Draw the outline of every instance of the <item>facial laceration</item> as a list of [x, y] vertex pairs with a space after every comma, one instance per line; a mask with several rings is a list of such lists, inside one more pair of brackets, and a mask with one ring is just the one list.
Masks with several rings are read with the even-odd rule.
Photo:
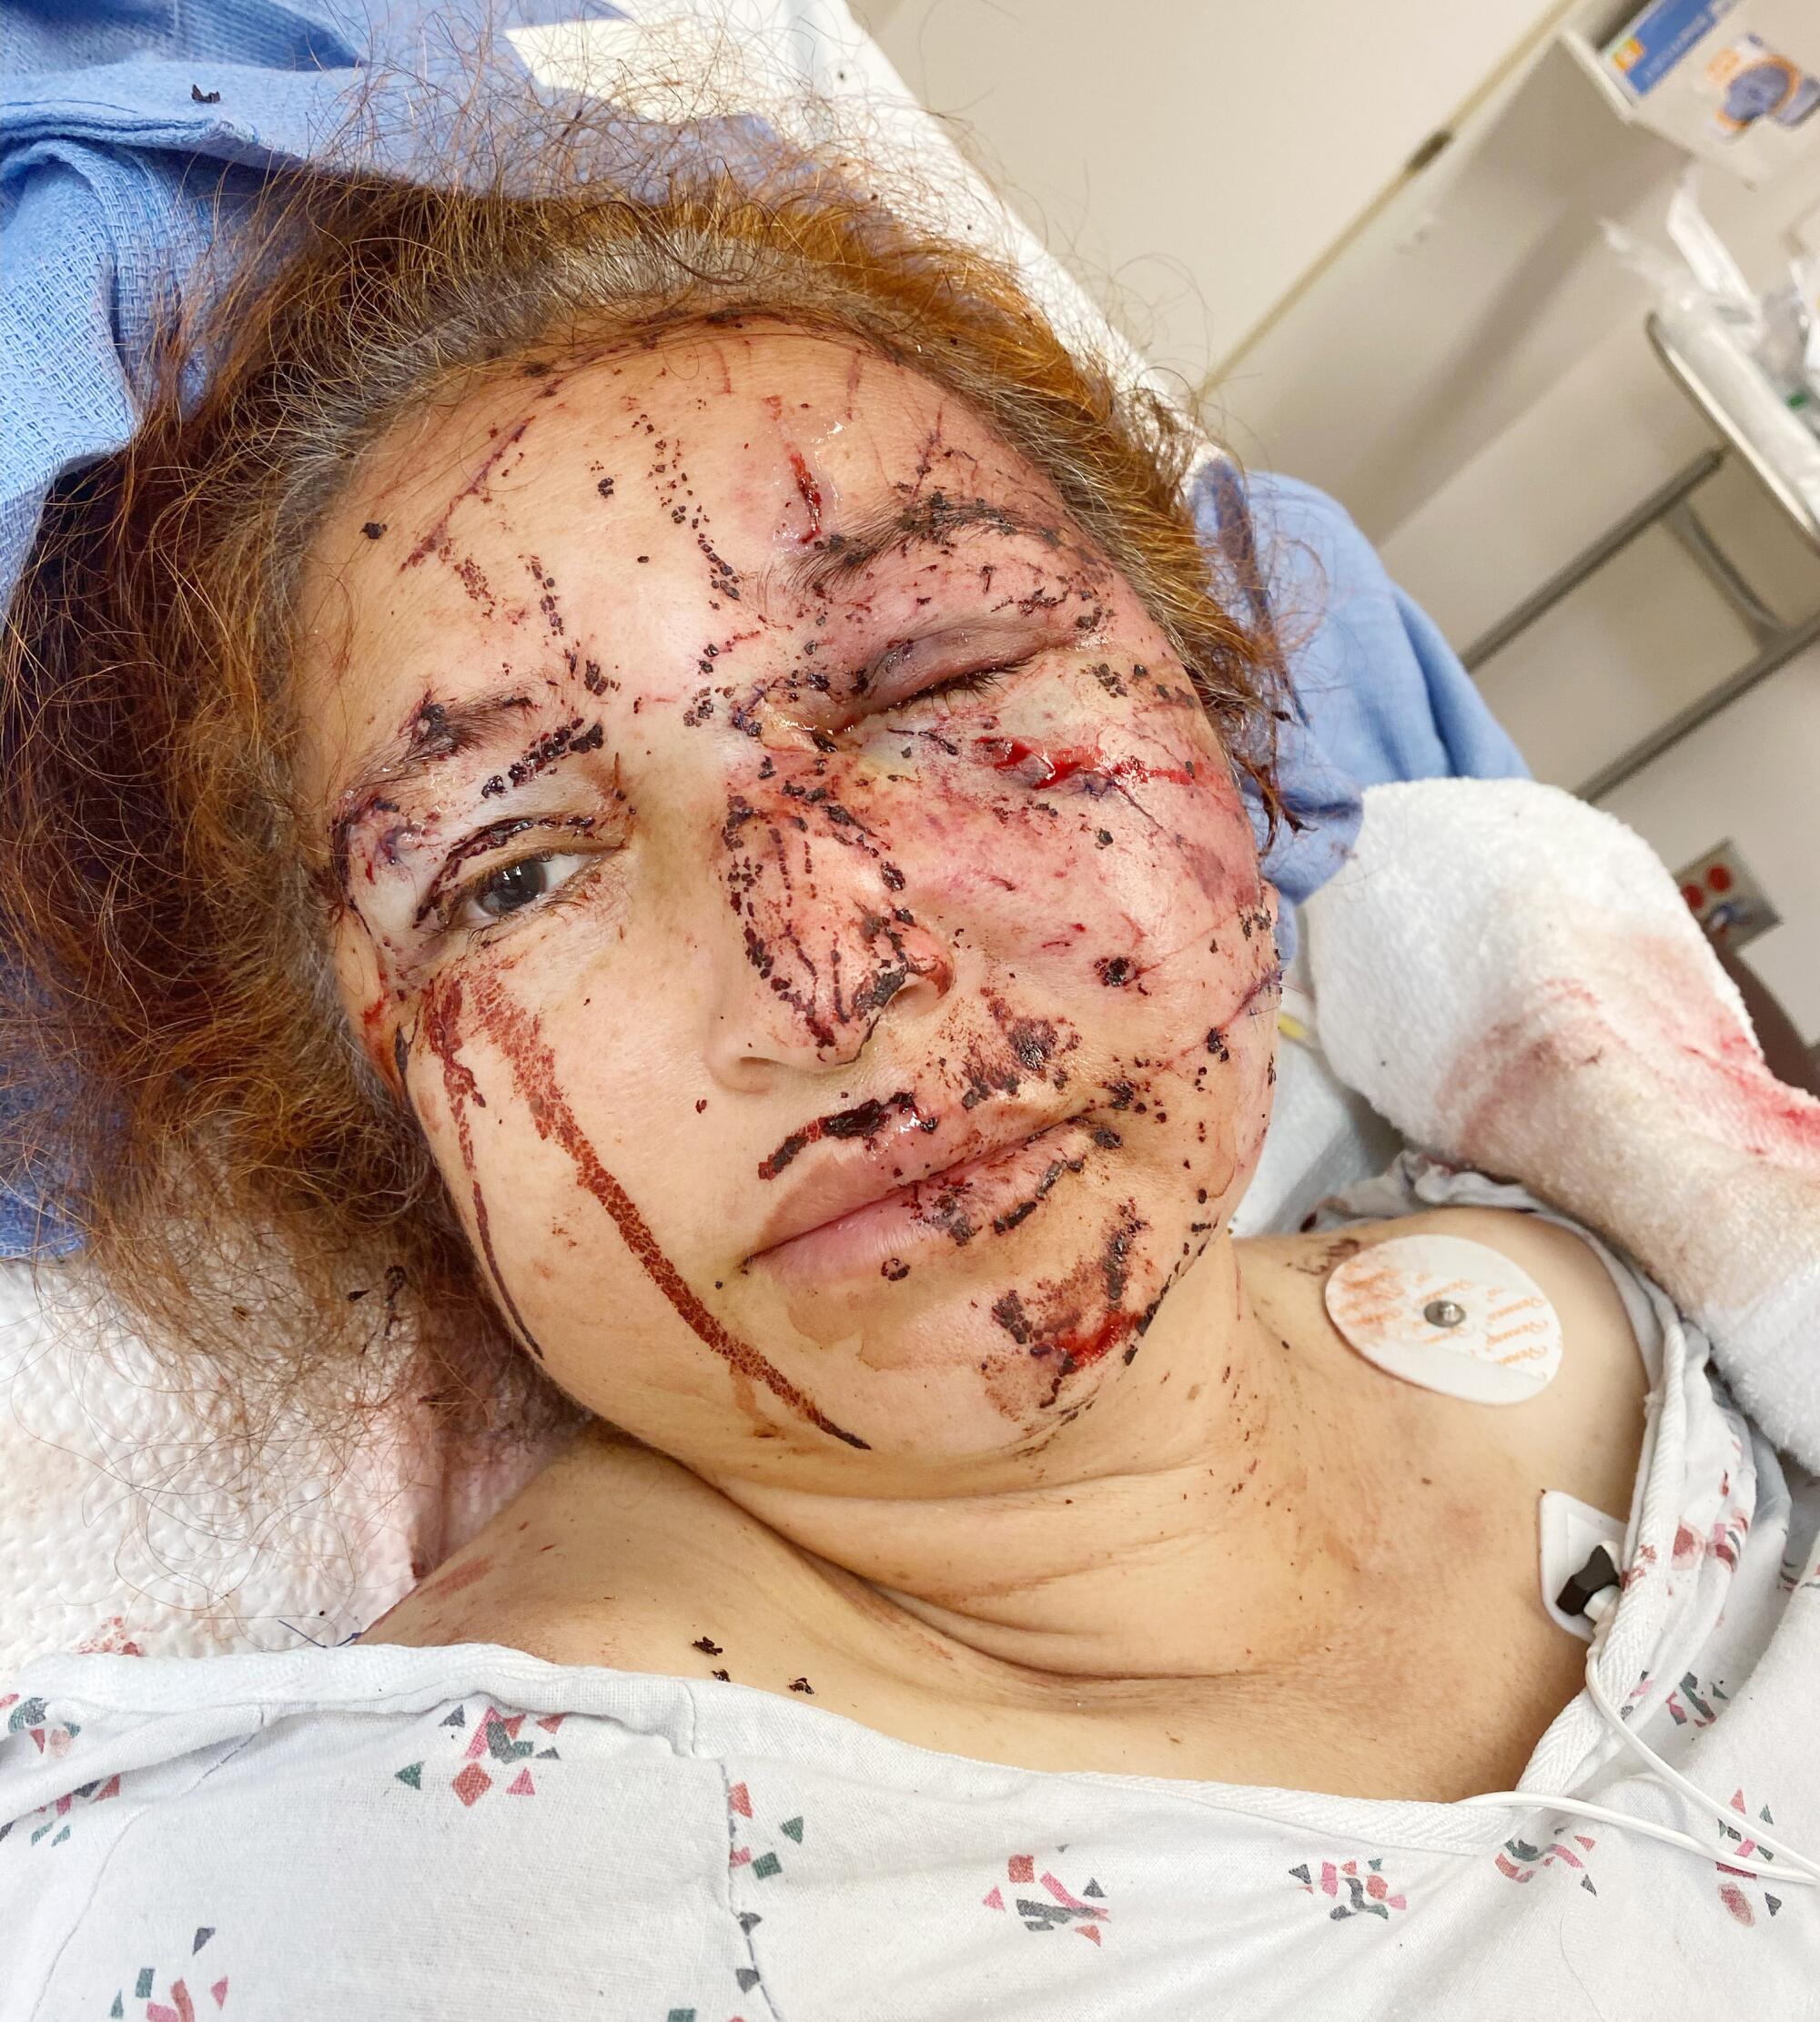
[[[325, 862], [340, 909], [338, 954], [366, 1050], [420, 1117], [504, 1316], [564, 1385], [625, 1425], [694, 1439], [713, 1416], [762, 1440], [875, 1448], [919, 1435], [1030, 1448], [1054, 1436], [1136, 1360], [1163, 1299], [1199, 1257], [1254, 1158], [1266, 1116], [1277, 966], [1269, 904], [1228, 760], [1168, 639], [1033, 470], [950, 395], [854, 344], [727, 327], [502, 386], [433, 480], [404, 452], [358, 484], [340, 580], [359, 613], [342, 650], [349, 735], [326, 773]], [[622, 1354], [601, 1333], [607, 1316], [641, 1345]]]

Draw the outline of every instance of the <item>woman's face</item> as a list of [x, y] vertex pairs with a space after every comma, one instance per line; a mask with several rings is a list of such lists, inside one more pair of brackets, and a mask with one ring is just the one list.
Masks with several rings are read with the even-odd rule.
[[554, 1380], [582, 1403], [691, 1464], [758, 1477], [819, 1454], [849, 1481], [861, 1448], [884, 1476], [1028, 1449], [1109, 1386], [1148, 1380], [1139, 1343], [1160, 1299], [1203, 1250], [1249, 1174], [1267, 1116], [1276, 973], [1270, 900], [1220, 744], [1158, 626], [1032, 468], [951, 394], [854, 343], [753, 322], [521, 376], [402, 426], [364, 465], [313, 551], [308, 582], [302, 784], [340, 902], [333, 951], [351, 1026], [424, 1129], [501, 1309]]

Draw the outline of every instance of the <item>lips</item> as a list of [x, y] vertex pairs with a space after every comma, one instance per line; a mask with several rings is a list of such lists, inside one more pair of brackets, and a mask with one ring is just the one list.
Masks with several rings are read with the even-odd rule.
[[915, 1112], [889, 1111], [879, 1134], [817, 1162], [769, 1218], [750, 1260], [798, 1280], [866, 1272], [895, 1278], [931, 1248], [953, 1251], [1010, 1231], [1039, 1208], [1055, 1189], [1083, 1170], [1090, 1157], [1118, 1143], [1116, 1133], [1073, 1118], [1030, 1127], [1025, 1117], [1002, 1117], [984, 1127], [976, 1116], [967, 1117], [963, 1146], [950, 1135], [945, 1150]]

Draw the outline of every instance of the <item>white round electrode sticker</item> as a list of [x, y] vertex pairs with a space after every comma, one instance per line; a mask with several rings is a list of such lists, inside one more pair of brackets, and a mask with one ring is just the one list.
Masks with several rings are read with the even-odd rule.
[[1340, 1264], [1325, 1281], [1325, 1302], [1330, 1319], [1350, 1345], [1370, 1362], [1405, 1381], [1473, 1402], [1501, 1406], [1523, 1402], [1544, 1388], [1559, 1369], [1562, 1343], [1559, 1317], [1539, 1285], [1513, 1261], [1488, 1246], [1451, 1236], [1431, 1234], [1393, 1238], [1361, 1249]]

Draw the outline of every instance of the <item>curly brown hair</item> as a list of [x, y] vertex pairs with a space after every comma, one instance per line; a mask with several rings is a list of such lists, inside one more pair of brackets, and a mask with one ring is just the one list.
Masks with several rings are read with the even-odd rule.
[[0, 945], [10, 976], [0, 1027], [15, 1165], [79, 1232], [99, 1280], [144, 1335], [228, 1386], [260, 1369], [288, 1389], [366, 1356], [408, 1308], [422, 1355], [409, 1378], [463, 1420], [517, 1428], [538, 1413], [537, 1378], [508, 1348], [420, 1133], [358, 1049], [324, 956], [329, 914], [292, 789], [292, 623], [301, 559], [359, 456], [410, 409], [456, 399], [491, 374], [714, 318], [757, 314], [859, 339], [964, 399], [1043, 473], [1168, 632], [1239, 767], [1272, 804], [1272, 727], [1281, 673], [1272, 641], [1228, 614], [1182, 497], [1197, 434], [1161, 398], [1062, 340], [1006, 264], [913, 223], [835, 167], [798, 157], [762, 177], [673, 151], [630, 178], [600, 172], [609, 140], [573, 120], [535, 173], [430, 189], [359, 172], [276, 179], [207, 287], [207, 311], [171, 329], [140, 385], [140, 422], [128, 448], [58, 485], [7, 621], [0, 685]]

